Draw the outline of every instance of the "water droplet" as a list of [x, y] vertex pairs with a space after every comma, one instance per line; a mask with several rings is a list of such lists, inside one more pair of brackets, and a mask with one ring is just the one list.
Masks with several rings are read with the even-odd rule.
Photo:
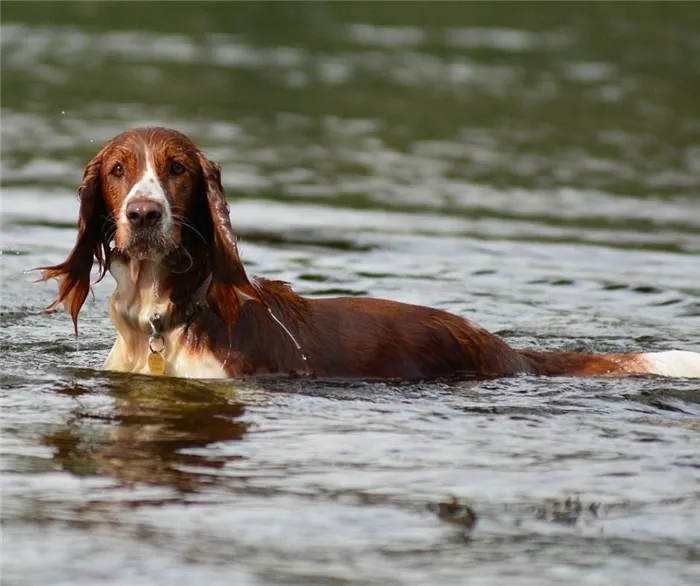
[[268, 306], [267, 310], [271, 317], [277, 323], [293, 342], [300, 354], [302, 360], [304, 364], [304, 369], [306, 374], [309, 375], [310, 373], [308, 366], [308, 360], [301, 346], [293, 335], [284, 324], [282, 321], [277, 318]]

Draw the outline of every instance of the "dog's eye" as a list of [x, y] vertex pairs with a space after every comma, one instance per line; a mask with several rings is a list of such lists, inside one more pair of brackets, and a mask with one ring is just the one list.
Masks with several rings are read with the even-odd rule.
[[123, 166], [119, 163], [118, 163], [114, 165], [110, 171], [110, 174], [118, 178], [123, 176], [124, 175], [124, 171]]
[[186, 171], [185, 167], [181, 164], [177, 162], [172, 162], [170, 166], [170, 174], [175, 176], [180, 175]]

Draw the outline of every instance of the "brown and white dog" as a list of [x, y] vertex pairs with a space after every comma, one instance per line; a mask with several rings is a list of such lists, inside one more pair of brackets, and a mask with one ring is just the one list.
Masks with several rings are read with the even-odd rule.
[[440, 310], [380, 299], [351, 297], [307, 299], [295, 294], [285, 282], [248, 277], [239, 256], [220, 177], [220, 167], [208, 160], [186, 136], [174, 130], [156, 127], [132, 129], [111, 139], [87, 165], [78, 193], [80, 202], [79, 229], [75, 246], [64, 263], [42, 268], [43, 280], [55, 277], [60, 281], [58, 298], [48, 309], [63, 303], [72, 316], [77, 336], [77, 317], [90, 289], [90, 272], [96, 258], [102, 279], [108, 270], [117, 282], [108, 310], [118, 336], [104, 366], [108, 370], [199, 378], [217, 378], [276, 373], [364, 379], [427, 379], [437, 377], [514, 375], [519, 373], [549, 375], [597, 375], [613, 373], [651, 373], [672, 376], [700, 377], [700, 354], [686, 351], [598, 355], [513, 349], [502, 340], [468, 320]]

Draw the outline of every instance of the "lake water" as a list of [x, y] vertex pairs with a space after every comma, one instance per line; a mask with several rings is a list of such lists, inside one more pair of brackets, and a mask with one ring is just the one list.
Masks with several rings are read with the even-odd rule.
[[2, 390], [2, 583], [10, 585], [218, 585], [697, 584], [700, 579], [700, 383], [659, 378], [532, 378], [405, 385], [272, 380], [199, 382], [110, 374], [99, 370], [115, 336], [105, 308], [114, 283], [106, 278], [85, 306], [77, 341], [68, 315], [40, 311], [55, 298], [56, 284], [31, 284], [25, 269], [63, 261], [75, 240], [77, 209], [74, 193], [85, 164], [105, 141], [132, 125], [163, 124], [183, 130], [224, 167], [224, 182], [249, 272], [289, 280], [303, 295], [369, 295], [436, 306], [468, 317], [521, 347], [610, 351], [700, 349], [700, 11], [694, 3], [592, 3], [584, 5], [516, 3], [212, 3], [2, 2], [2, 122]]

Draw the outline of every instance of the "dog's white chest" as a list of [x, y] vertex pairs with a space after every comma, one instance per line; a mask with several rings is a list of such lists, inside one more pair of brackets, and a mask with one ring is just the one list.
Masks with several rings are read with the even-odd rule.
[[[163, 334], [164, 345], [161, 354], [165, 364], [164, 376], [207, 379], [228, 377], [225, 368], [212, 352], [207, 349], [202, 350], [193, 348], [187, 344], [186, 335], [182, 326], [172, 331]], [[152, 374], [148, 364], [148, 357], [151, 351], [148, 342], [149, 336], [144, 334], [138, 334], [125, 337], [118, 331], [116, 341], [105, 362], [104, 369], [110, 370], [143, 374]]]

